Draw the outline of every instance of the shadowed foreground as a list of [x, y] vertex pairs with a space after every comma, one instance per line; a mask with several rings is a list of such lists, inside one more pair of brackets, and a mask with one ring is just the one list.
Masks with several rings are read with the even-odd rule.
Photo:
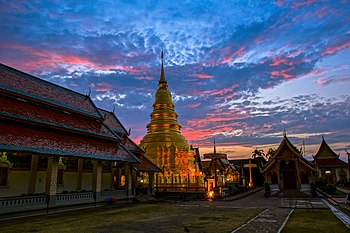
[[243, 224], [264, 210], [261, 208], [248, 208], [244, 209], [238, 208], [230, 208], [210, 206], [181, 205], [177, 204], [144, 204], [130, 205], [114, 206], [103, 209], [93, 209], [76, 211], [42, 216], [32, 217], [25, 219], [2, 222], [0, 228], [0, 232], [160, 232], [230, 232]]

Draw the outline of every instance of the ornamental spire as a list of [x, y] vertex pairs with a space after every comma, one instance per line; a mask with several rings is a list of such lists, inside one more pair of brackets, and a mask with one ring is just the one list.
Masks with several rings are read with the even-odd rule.
[[164, 52], [162, 48], [161, 56], [162, 64], [161, 69], [161, 73], [158, 87], [161, 87], [167, 84], [167, 82], [165, 78], [164, 69]]

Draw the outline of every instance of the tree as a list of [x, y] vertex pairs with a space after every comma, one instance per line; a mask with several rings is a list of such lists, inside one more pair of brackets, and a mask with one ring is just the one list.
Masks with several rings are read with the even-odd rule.
[[265, 156], [266, 156], [267, 161], [268, 160], [274, 156], [276, 152], [277, 151], [273, 148], [269, 148], [269, 149]]
[[265, 154], [263, 150], [261, 148], [260, 150], [256, 149], [252, 152], [252, 157], [253, 159], [260, 158], [264, 158]]

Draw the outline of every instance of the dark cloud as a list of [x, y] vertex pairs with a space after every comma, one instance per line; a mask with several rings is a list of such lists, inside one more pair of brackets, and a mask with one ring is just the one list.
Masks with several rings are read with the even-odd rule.
[[[98, 106], [111, 110], [115, 106], [118, 115], [127, 127], [132, 127], [135, 139], [141, 137], [149, 120], [160, 70], [160, 51], [164, 46], [166, 75], [185, 135], [191, 140], [209, 145], [214, 136], [223, 144], [238, 144], [253, 145], [279, 142], [278, 134], [288, 127], [296, 140], [307, 136], [311, 143], [318, 143], [320, 133], [328, 132], [331, 140], [344, 142], [350, 138], [341, 132], [350, 128], [349, 115], [350, 110], [348, 93], [343, 92], [330, 98], [323, 91], [349, 84], [348, 67], [344, 66], [349, 58], [350, 39], [349, 24], [350, 7], [348, 3], [336, 1], [330, 2], [308, 1], [303, 3], [256, 1], [226, 2], [208, 1], [180, 2], [136, 1], [65, 1], [61, 2], [31, 1], [3, 2], [0, 7], [2, 35], [0, 39], [0, 61], [6, 64], [83, 93], [90, 93]], [[289, 84], [302, 78], [312, 89], [301, 95], [287, 88], [290, 97], [261, 96], [261, 92]], [[332, 62], [326, 62], [332, 56]]]

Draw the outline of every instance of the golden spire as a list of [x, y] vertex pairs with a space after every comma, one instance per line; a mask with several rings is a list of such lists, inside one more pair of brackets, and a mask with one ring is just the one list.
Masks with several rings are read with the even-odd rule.
[[167, 82], [165, 77], [164, 68], [164, 52], [162, 48], [161, 57], [162, 64], [161, 67], [161, 72], [159, 81], [158, 88], [165, 88], [165, 90], [168, 86], [167, 87]]

